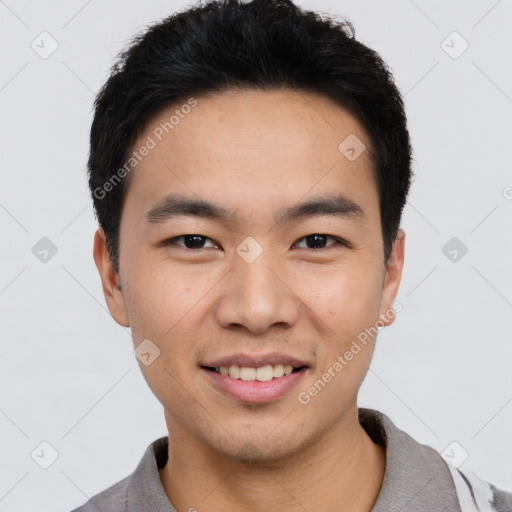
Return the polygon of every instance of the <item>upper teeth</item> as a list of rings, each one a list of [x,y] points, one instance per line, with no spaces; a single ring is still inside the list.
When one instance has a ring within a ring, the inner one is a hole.
[[[292,373],[293,369],[293,365],[286,365],[278,364],[276,365],[268,365],[256,368],[247,367],[235,365],[228,366],[223,366],[214,369],[216,372],[229,377],[246,381],[269,381],[275,378],[283,377],[283,375]]]

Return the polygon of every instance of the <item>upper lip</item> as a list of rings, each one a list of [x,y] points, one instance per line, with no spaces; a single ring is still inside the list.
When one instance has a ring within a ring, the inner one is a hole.
[[[227,356],[200,364],[203,367],[213,368],[228,367],[232,365],[236,365],[245,367],[256,368],[268,365],[276,365],[280,364],[285,365],[290,365],[295,368],[299,368],[305,366],[309,366],[307,362],[285,354],[279,353],[272,353],[256,355],[250,355],[241,353],[243,354],[238,354]]]

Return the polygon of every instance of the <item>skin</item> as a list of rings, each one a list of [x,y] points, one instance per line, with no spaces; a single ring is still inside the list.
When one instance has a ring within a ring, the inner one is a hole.
[[[138,164],[132,175],[123,209],[120,230],[120,275],[113,270],[101,228],[95,233],[94,254],[109,311],[118,323],[132,328],[134,346],[149,338],[161,352],[151,365],[140,365],[146,381],[163,406],[169,437],[169,460],[159,474],[165,490],[178,511],[270,511],[370,511],[381,487],[385,468],[385,451],[371,440],[357,420],[357,393],[369,366],[375,344],[375,337],[305,406],[297,400],[298,393],[308,389],[346,351],[361,332],[381,318],[381,325],[390,325],[395,317],[388,314],[399,287],[404,259],[405,232],[399,230],[388,265],[384,265],[378,195],[368,150],[351,162],[337,149],[340,142],[353,133],[369,148],[370,141],[362,125],[346,109],[319,95],[284,90],[265,91],[231,90],[198,99],[197,106]],[[309,367],[296,387],[274,402],[249,405],[226,395],[213,387],[198,364],[236,353],[259,354],[280,351],[308,362]],[[231,223],[185,216],[150,225],[145,213],[169,193],[204,199],[233,210],[236,216]],[[342,193],[360,205],[366,215],[362,221],[325,215],[303,218],[281,225],[274,221],[275,212],[316,195]],[[235,250],[247,236],[252,236],[264,251],[253,263],[247,263]],[[207,236],[204,249],[186,249],[183,239],[163,247],[160,242],[186,234]],[[133,147],[139,147],[158,124],[169,119],[176,105],[154,115]],[[338,237],[348,242],[350,246],[338,245],[328,237],[324,248],[309,248],[303,237],[317,233]]]

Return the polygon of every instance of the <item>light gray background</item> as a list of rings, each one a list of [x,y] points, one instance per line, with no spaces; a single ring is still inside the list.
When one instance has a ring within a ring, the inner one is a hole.
[[[149,443],[166,432],[162,408],[147,387],[134,357],[129,330],[119,327],[107,312],[92,255],[92,239],[96,226],[87,187],[85,169],[93,97],[105,80],[113,58],[131,36],[148,24],[190,4],[182,1],[0,1],[1,67],[0,90],[2,185],[0,189],[1,256],[0,277],[1,352],[0,371],[0,511],[68,511],[132,471]],[[455,457],[470,456],[460,467],[511,491],[512,487],[512,339],[512,175],[511,171],[512,55],[511,33],[512,5],[509,1],[303,1],[299,5],[348,17],[355,25],[357,38],[379,52],[391,68],[405,99],[414,150],[414,181],[402,225],[406,232],[406,263],[398,299],[404,307],[395,324],[381,332],[370,372],[360,392],[360,406],[378,408],[417,440],[442,451],[455,440]],[[30,46],[42,31],[48,31],[60,47],[44,60]],[[30,456],[46,440],[60,455],[48,469],[42,469]],[[59,248],[57,254],[43,264],[31,251],[40,238],[47,237]],[[450,261],[441,248],[455,236],[469,249],[457,262]],[[464,41],[448,36],[456,30],[470,45],[456,60],[447,54],[441,43],[458,53]]]

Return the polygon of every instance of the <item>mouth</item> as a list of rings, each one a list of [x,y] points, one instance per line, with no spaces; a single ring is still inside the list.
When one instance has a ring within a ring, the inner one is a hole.
[[[302,361],[277,354],[272,354],[267,356],[255,357],[240,355],[211,362],[200,366],[209,383],[217,390],[235,400],[248,403],[265,403],[278,400],[284,396],[303,379],[310,369],[309,365]]]
[[[303,365],[298,367],[288,364],[284,365],[280,364],[273,365],[269,364],[263,366],[255,367],[234,365],[213,367],[202,366],[203,369],[217,373],[225,377],[229,377],[236,380],[266,382],[281,378],[286,375],[299,372],[307,368],[307,366]]]

